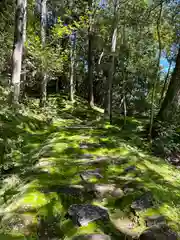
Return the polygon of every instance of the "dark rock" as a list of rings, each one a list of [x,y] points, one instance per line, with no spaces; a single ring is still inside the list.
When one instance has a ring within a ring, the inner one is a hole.
[[[72,240],[111,240],[111,239],[108,235],[102,234],[98,234],[99,233],[95,234],[91,234],[79,235],[73,238]]]
[[[130,166],[128,167],[123,171],[127,173],[129,172],[137,170],[136,169],[136,167],[134,166]]]
[[[149,192],[148,192],[144,194],[136,200],[131,204],[131,208],[136,211],[139,211],[149,208],[153,206],[153,201],[152,194]]]
[[[100,174],[100,170],[98,169],[94,169],[96,170],[88,170],[80,173],[80,178],[81,176],[82,180],[87,181],[94,177],[98,179],[102,178],[104,177]]]
[[[150,228],[144,231],[140,236],[139,240],[177,240],[178,238],[177,234],[171,230],[168,226],[164,224],[159,224],[161,225],[153,226]]]
[[[88,204],[74,204],[70,206],[68,210],[68,214],[71,218],[74,223],[80,226],[87,226],[90,222],[98,220],[107,221],[109,220],[109,215],[107,211],[107,209],[94,205]]]
[[[161,215],[153,215],[155,216],[150,216],[146,217],[145,222],[146,222],[146,226],[149,227],[153,226],[154,225],[161,224],[165,224],[166,222],[165,217]]]
[[[114,197],[119,198],[123,196],[124,196],[124,194],[122,190],[123,189],[118,188],[115,184],[89,184],[88,188],[89,188],[90,191],[94,192],[96,196],[101,198],[110,197]]]

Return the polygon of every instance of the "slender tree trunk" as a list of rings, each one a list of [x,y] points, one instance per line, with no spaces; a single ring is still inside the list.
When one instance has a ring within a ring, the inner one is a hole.
[[[153,125],[154,117],[154,106],[155,102],[156,88],[157,83],[159,79],[159,68],[161,56],[162,47],[161,44],[161,37],[160,28],[162,12],[163,6],[163,2],[161,1],[160,9],[159,14],[157,21],[157,30],[158,38],[159,48],[159,52],[158,57],[156,70],[157,72],[156,79],[154,81],[152,92],[151,110],[150,119],[149,136],[149,138],[151,138]]]
[[[41,0],[41,39],[42,47],[45,47],[46,39],[47,22],[47,4],[46,6],[47,0]],[[47,73],[42,70],[42,77],[41,86],[40,103],[40,107],[44,107],[46,103],[47,97]]]
[[[126,98],[125,94],[124,96],[123,106],[124,110],[124,127],[126,125],[127,111]]]
[[[180,105],[180,48],[179,46],[178,53],[176,60],[176,64],[172,75],[171,78],[167,92],[162,104],[161,108],[157,116],[157,118],[158,120],[170,122],[172,119],[177,110]]]
[[[105,119],[109,118],[109,122],[112,123],[112,90],[113,78],[114,72],[115,54],[116,49],[117,35],[117,21],[116,17],[117,13],[117,7],[118,3],[116,2],[119,0],[115,0],[114,3],[114,12],[113,29],[112,37],[111,50],[110,65],[108,77],[107,82],[107,90],[105,98],[104,115]]]
[[[92,0],[88,0],[88,5],[90,13],[89,16],[89,20],[88,37],[88,101],[90,106],[93,107],[94,105],[94,101],[93,84],[93,48],[92,44],[93,40],[92,25]]]
[[[75,68],[74,70],[75,64],[75,56],[76,40],[76,33],[74,33],[71,37],[70,39],[71,43],[71,47],[70,62],[70,101],[72,101],[73,103],[74,99],[74,90],[75,92],[74,83],[74,79],[75,75],[74,77],[75,71],[74,72]]]
[[[19,103],[20,89],[20,81],[22,64],[22,60],[24,41],[25,27],[24,27],[26,20],[26,9],[27,1],[25,0],[16,0],[16,4],[15,21],[14,40],[13,51],[12,62],[13,60],[12,75],[11,84],[12,90],[11,94],[12,99],[11,100],[13,104],[17,104]]]
[[[25,93],[26,77],[26,65],[25,61],[26,57],[26,50],[24,45],[23,52],[23,62],[22,69],[23,71],[21,77],[21,86],[20,84],[21,88],[21,100],[22,102],[25,97]],[[24,25],[23,41],[25,44],[26,40],[26,36],[27,20],[27,11],[25,11],[25,15],[24,18],[25,16]],[[27,0],[25,2],[25,7],[27,10]]]
[[[171,59],[168,69],[168,71],[165,78],[164,83],[161,94],[160,102],[160,106],[161,105],[164,98],[165,92],[167,88],[168,82],[169,77],[172,64],[172,60]]]

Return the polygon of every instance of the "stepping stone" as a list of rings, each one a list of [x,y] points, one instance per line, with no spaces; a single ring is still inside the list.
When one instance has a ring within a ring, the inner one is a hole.
[[[166,224],[164,224],[162,225],[152,226],[152,227],[144,231],[140,236],[139,240],[177,240],[178,238],[177,234],[170,229]]]
[[[131,204],[131,208],[136,211],[140,211],[151,207],[153,206],[153,201],[152,194],[149,192],[144,194],[136,200]]]
[[[152,216],[149,216],[145,218],[146,226],[149,227],[153,226],[154,225],[161,224],[165,224],[166,222],[165,217],[161,215],[156,215]]]
[[[125,195],[124,194],[122,190],[123,189],[118,188],[115,184],[89,184],[88,188],[90,188],[87,190],[94,192],[96,196],[101,198],[110,197],[114,197],[119,198]]]
[[[109,221],[109,215],[106,208],[103,208],[95,205],[87,204],[74,204],[70,206],[68,210],[68,214],[74,223],[75,224],[81,226],[87,226],[90,222],[98,220],[107,221]]]
[[[111,240],[110,236],[104,234],[100,234],[96,233],[98,234],[91,234],[79,235],[73,238],[72,240]]]
[[[92,179],[93,178],[99,179],[104,177],[100,174],[100,169],[96,169],[94,170],[88,170],[81,173],[80,172],[80,176],[83,181],[87,181]]]

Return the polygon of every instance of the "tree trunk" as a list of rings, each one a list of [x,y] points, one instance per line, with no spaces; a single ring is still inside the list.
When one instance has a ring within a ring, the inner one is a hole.
[[[114,71],[115,55],[116,48],[117,36],[117,18],[116,20],[117,14],[117,1],[119,0],[115,0],[114,5],[114,12],[113,29],[112,37],[111,50],[110,65],[108,77],[107,82],[107,89],[105,97],[104,111],[104,115],[105,119],[109,118],[110,123],[112,123],[112,87]]]
[[[20,89],[20,82],[22,63],[22,59],[24,42],[25,28],[24,26],[26,21],[26,9],[27,1],[25,0],[16,0],[16,4],[15,21],[14,40],[13,50],[12,63],[13,61],[12,72],[12,76],[11,85],[12,89],[11,96],[12,97],[11,100],[13,104],[17,104],[19,103]]]
[[[163,102],[160,110],[157,116],[157,118],[158,120],[170,122],[173,118],[177,110],[180,105],[180,48],[179,46],[178,53],[176,60],[176,64],[172,75],[171,78],[167,92]]]
[[[74,99],[74,78],[75,70],[74,72],[75,60],[75,55],[76,39],[76,33],[75,33],[71,35],[70,39],[71,43],[71,47],[70,62],[70,101],[72,101],[73,103]]]
[[[156,69],[157,73],[156,77],[153,84],[152,95],[151,107],[150,120],[149,135],[150,140],[151,138],[153,125],[154,117],[154,108],[156,92],[156,86],[159,79],[159,68],[161,56],[162,47],[161,44],[161,36],[160,29],[161,19],[163,7],[163,3],[161,0],[159,15],[157,21],[157,31],[159,47],[159,51],[157,63]]]
[[[24,101],[22,100],[25,99],[25,93],[26,77],[26,65],[25,61],[26,57],[26,50],[24,45],[23,50],[23,58],[22,63],[23,61],[22,70],[24,71],[22,71],[20,89],[21,87],[21,92],[20,101]],[[26,36],[27,20],[27,12],[26,10],[24,17],[25,17],[24,24],[23,40],[24,44],[26,41]],[[26,4],[25,8],[27,9],[27,1],[24,3]]]
[[[46,6],[47,0],[41,0],[41,39],[42,47],[45,47],[46,39],[47,22],[47,4]],[[42,71],[41,75],[42,74],[41,88],[40,101],[40,107],[44,107],[46,103],[47,97],[47,73],[43,71],[44,67],[43,67]]]
[[[93,84],[93,60],[92,43],[93,39],[92,30],[92,0],[88,0],[88,5],[90,13],[89,17],[89,21],[88,36],[88,101],[90,106],[93,107],[94,105],[94,101]]]

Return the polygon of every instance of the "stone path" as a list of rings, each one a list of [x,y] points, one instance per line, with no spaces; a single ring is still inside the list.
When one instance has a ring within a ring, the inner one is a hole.
[[[86,170],[79,172],[79,175],[84,182],[85,182],[84,186],[87,192],[93,192],[95,197],[101,201],[106,198],[120,199],[137,190],[139,190],[143,193],[131,203],[131,209],[135,216],[139,212],[145,210],[154,206],[154,201],[151,192],[146,192],[142,184],[136,184],[132,181],[124,184],[121,188],[117,185],[112,183],[98,183],[99,180],[104,179],[101,168],[91,168],[99,164],[107,164],[122,165],[127,163],[129,161],[127,159],[123,159],[111,158],[107,156],[96,156],[92,154],[87,153],[79,156],[82,161],[79,164],[87,166]],[[87,226],[91,222],[99,220],[106,222],[110,221],[108,210],[92,204],[87,204],[86,202],[81,204],[74,204],[69,207],[68,212],[69,216],[76,225],[81,226]],[[177,239],[176,234],[169,229],[167,225],[161,225],[166,223],[165,217],[160,215],[158,216],[152,215],[154,216],[148,217],[144,220],[146,226],[149,228],[141,234],[140,237],[141,240],[145,239],[154,240],[168,240],[172,239],[173,240]],[[108,235],[98,234],[92,234],[88,235],[84,235],[78,236],[72,239],[99,240],[97,239],[108,240],[112,238]],[[103,147],[99,144],[87,143],[81,143],[79,147],[86,150],[89,149]],[[138,169],[133,165],[127,167],[125,167],[123,174],[136,173]],[[129,236],[134,234],[130,234],[131,230],[134,226],[134,222],[130,221],[125,232],[129,232]],[[91,180],[92,178],[96,179],[96,183],[92,183]],[[162,229],[164,229],[164,233],[162,233]],[[133,240],[133,237],[129,238]]]
[[[83,142],[79,146],[79,148],[83,153],[78,156],[77,169],[77,175],[81,181],[77,184],[59,185],[48,186],[41,189],[42,193],[51,195],[51,193],[56,193],[60,196],[64,195],[71,199],[75,198],[80,201],[75,202],[68,202],[66,210],[67,212],[66,217],[72,220],[72,224],[76,227],[86,227],[89,223],[96,222],[100,222],[103,226],[102,230],[103,234],[95,232],[91,234],[82,234],[75,237],[71,240],[97,240],[130,239],[151,240],[174,240],[178,239],[177,234],[172,231],[166,224],[167,224],[165,217],[161,215],[153,215],[144,219],[144,225],[148,228],[138,236],[133,229],[140,223],[133,220],[139,217],[139,213],[154,207],[154,199],[152,193],[147,191],[143,185],[137,181],[135,176],[127,177],[130,174],[135,174],[139,171],[135,165],[128,166],[128,158],[123,158],[111,157],[107,155],[100,156],[90,153],[85,153],[84,154],[83,150],[102,148],[101,144]],[[45,240],[50,239],[58,239],[58,226],[55,225],[61,220],[57,219],[53,219],[50,221],[45,219],[41,219],[39,225],[38,231],[39,239]],[[134,219],[126,215],[123,219],[119,218],[113,219],[111,211],[116,212],[116,204],[125,201],[126,206],[126,198],[137,191],[139,195],[129,202],[127,201]],[[106,176],[106,167],[110,166],[111,165],[115,168],[123,168],[119,173],[119,177],[115,175],[116,180],[112,178],[115,176]],[[24,220],[20,219],[20,220],[15,219],[18,229],[21,228]],[[112,201],[112,205],[108,206],[108,208],[104,208],[103,203],[107,200],[108,203]],[[99,205],[98,206],[93,203],[93,200],[97,201]],[[45,162],[42,168],[49,162]],[[105,227],[109,230],[104,231]]]

